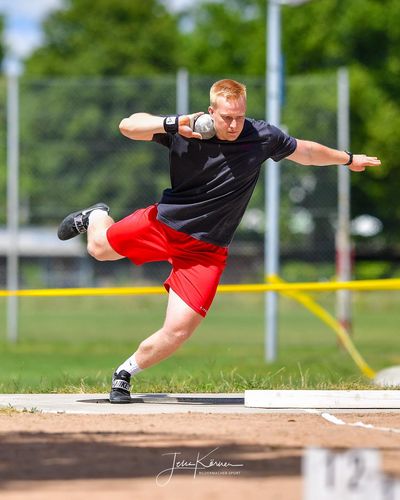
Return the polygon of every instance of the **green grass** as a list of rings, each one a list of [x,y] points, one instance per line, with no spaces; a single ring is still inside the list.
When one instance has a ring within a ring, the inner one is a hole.
[[[228,392],[254,388],[358,389],[371,387],[367,378],[363,377],[347,353],[338,347],[334,333],[299,305],[286,299],[280,301],[280,334],[279,359],[270,365],[264,362],[264,325],[263,296],[254,294],[221,295],[217,297],[208,317],[189,341],[171,358],[139,375],[136,380],[134,392]],[[5,342],[5,319],[0,327],[0,393],[40,392],[108,392],[112,370],[133,352],[140,341],[159,327],[163,321],[166,297],[26,298],[20,300],[20,340],[15,346]],[[398,307],[399,293],[366,292],[353,295],[354,341],[367,362],[376,370],[400,363],[400,353],[397,340],[400,311]],[[334,311],[334,294],[324,294],[316,296],[330,311]],[[5,299],[0,299],[0,317],[5,318]]]

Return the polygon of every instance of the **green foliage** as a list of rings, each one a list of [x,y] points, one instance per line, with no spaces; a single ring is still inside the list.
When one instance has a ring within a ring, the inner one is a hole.
[[[21,123],[21,199],[30,202],[29,223],[56,223],[67,212],[102,199],[113,205],[113,215],[118,218],[138,207],[158,200],[161,185],[167,186],[169,173],[163,149],[159,146],[149,147],[146,143],[129,141],[120,134],[118,127],[120,120],[135,110],[149,108],[161,114],[169,111],[175,104],[164,97],[173,94],[175,79],[137,79],[118,78],[102,80],[97,78],[37,79],[27,77],[21,80],[21,106],[24,118]]]
[[[290,261],[282,263],[281,275],[287,282],[315,282],[324,280],[327,281],[331,280],[335,275],[335,268],[334,263],[320,263],[320,264],[312,262],[296,261]]]
[[[74,207],[99,196],[113,199],[120,193],[118,205],[129,208],[136,191],[139,203],[149,194],[146,201],[152,200],[155,193],[168,179],[166,171],[155,172],[152,162],[158,162],[161,154],[146,145],[129,144],[118,136],[117,125],[122,117],[139,110],[160,113],[174,111],[175,93],[171,78],[169,91],[146,79],[148,75],[171,73],[184,66],[201,82],[191,88],[191,110],[206,109],[208,85],[217,78],[232,76],[245,81],[249,89],[249,115],[259,119],[265,116],[264,96],[266,0],[235,0],[194,2],[188,10],[178,15],[169,12],[161,1],[101,0],[94,3],[87,0],[68,0],[64,9],[53,13],[44,23],[44,44],[26,61],[27,76],[112,76],[112,87],[97,87],[92,79],[73,83],[50,83],[31,94],[26,106],[30,113],[24,115],[23,194],[35,211],[43,201],[43,192],[49,192],[47,180],[54,185],[63,184],[65,198]],[[339,65],[349,66],[351,75],[351,146],[353,150],[379,156],[383,163],[383,168],[352,175],[352,212],[354,216],[364,213],[374,214],[384,222],[386,242],[390,244],[399,240],[396,228],[400,213],[400,205],[392,203],[400,189],[400,172],[394,139],[400,127],[400,99],[398,91],[400,83],[400,2],[394,0],[311,0],[298,7],[282,6],[282,40],[286,81],[283,121],[295,136],[316,140],[335,147],[336,109],[336,91],[333,84],[321,84],[324,77],[330,80]],[[141,76],[127,84],[116,80],[121,75]],[[257,206],[262,206],[262,189],[256,192]],[[48,207],[58,207],[55,192],[53,202],[47,201]],[[40,134],[47,126],[50,132],[47,140]],[[147,169],[156,187],[144,178]],[[69,159],[62,158],[64,150],[69,152]],[[325,188],[319,182],[316,192]],[[112,139],[105,139],[107,131]],[[84,179],[76,175],[78,169]]]
[[[400,187],[399,160],[394,139],[398,134],[400,123],[400,100],[391,98],[383,87],[379,87],[374,84],[373,75],[363,67],[355,66],[351,72],[352,90],[352,103],[353,129],[359,131],[354,140],[357,149],[380,157],[384,168],[371,170],[365,175],[352,177],[353,187],[353,214],[369,213],[379,218],[384,223],[386,241],[390,244],[400,240],[397,233],[398,222],[400,215],[400,206],[392,201],[397,199]]]
[[[400,37],[400,4],[395,0],[314,0],[297,9],[283,8],[284,46],[287,66],[290,73],[307,72],[344,65],[351,67],[351,144],[353,150],[380,157],[384,166],[380,169],[372,169],[361,175],[352,175],[352,212],[354,216],[364,213],[372,214],[383,220],[387,244],[399,240],[396,229],[400,213],[398,204],[392,204],[400,187],[399,163],[397,151],[393,142],[400,125],[400,101],[398,90],[400,83],[400,54],[397,49]]]
[[[265,73],[265,8],[266,2],[262,0],[229,0],[222,2],[197,2],[185,16],[190,17],[193,29],[184,36],[183,52],[183,59],[187,68],[195,74],[218,75],[261,75]]]
[[[146,75],[158,73],[168,73],[176,70],[178,64],[177,57],[177,19],[167,11],[159,0],[134,1],[128,0],[98,0],[94,2],[87,0],[68,0],[64,9],[51,14],[44,24],[44,44],[27,61],[27,73],[31,75],[59,76],[64,75],[84,76],[103,75],[115,76],[124,75]]]
[[[6,160],[7,162],[6,153],[6,79],[2,76],[0,76],[0,225],[5,223],[6,211],[6,179],[7,173]]]
[[[6,128],[6,82],[4,76],[0,73],[0,225],[5,223],[6,206],[5,204],[6,196],[6,134],[5,136]],[[3,36],[4,34],[4,17],[0,15],[0,68],[5,55],[5,45]]]
[[[24,111],[21,126],[21,197],[30,207],[28,218],[23,222],[36,223],[56,223],[66,212],[102,199],[113,205],[113,217],[119,218],[135,208],[158,200],[161,188],[167,186],[169,174],[161,147],[149,148],[145,143],[134,143],[122,137],[117,127],[122,118],[137,110],[168,114],[175,109],[175,79],[164,75],[177,70],[177,17],[168,13],[160,1],[100,0],[94,3],[87,0],[70,0],[64,9],[53,13],[44,23],[44,45],[34,52],[26,64],[26,76],[21,83],[21,107]],[[163,73],[163,79],[151,79],[148,75]],[[99,76],[107,77],[102,81]]]
[[[355,278],[360,280],[367,279],[380,279],[391,278],[394,276],[394,272],[393,268],[389,262],[381,261],[374,261],[372,262],[357,262],[355,269]]]
[[[384,222],[388,242],[399,241],[396,225],[400,215],[399,204],[393,204],[400,187],[400,175],[398,155],[393,139],[397,134],[400,124],[400,99],[398,91],[400,84],[400,3],[396,0],[313,0],[298,7],[282,6],[282,40],[286,81],[294,82],[292,75],[303,75],[306,79],[311,73],[336,70],[339,66],[348,66],[351,70],[351,146],[353,150],[380,157],[383,164],[382,169],[372,169],[361,175],[352,175],[353,192],[352,207],[353,215],[364,213],[374,214]],[[192,72],[219,75],[263,75],[265,71],[265,0],[227,0],[219,3],[207,2],[196,4],[188,13],[194,29],[185,35],[185,64]],[[306,120],[314,121],[316,116],[311,109],[323,99],[322,94],[331,92],[328,109],[336,105],[336,93],[328,86],[316,88],[314,94],[302,100],[301,93],[297,95],[298,106],[292,107],[287,102],[284,111],[284,122],[295,135],[323,142],[336,127],[334,119],[327,120],[324,115],[312,130]],[[308,130],[320,131],[309,135]]]
[[[0,15],[0,67],[5,55],[5,51],[4,32],[4,16]]]
[[[400,74],[400,55],[397,49],[400,35],[400,6],[397,0],[335,0],[314,0],[295,10],[288,8],[284,10],[284,46],[290,71],[294,73],[341,65],[357,64],[368,69],[376,84],[397,99]]]

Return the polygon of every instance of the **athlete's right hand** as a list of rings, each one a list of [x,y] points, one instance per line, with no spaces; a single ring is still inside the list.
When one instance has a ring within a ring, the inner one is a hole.
[[[198,112],[192,114],[179,116],[179,124],[178,133],[184,137],[191,138],[202,139],[201,134],[193,131],[194,121],[201,115],[205,112]]]

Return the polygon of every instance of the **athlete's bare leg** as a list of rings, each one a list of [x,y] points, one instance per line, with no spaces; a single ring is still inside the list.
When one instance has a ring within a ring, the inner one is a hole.
[[[176,351],[192,334],[202,321],[203,317],[186,304],[172,289],[170,289],[166,317],[162,328],[141,342],[135,354],[136,362],[141,369],[147,368],[159,362],[168,357]]]
[[[123,257],[113,250],[108,241],[106,234],[109,227],[114,224],[114,220],[103,210],[95,210],[90,214],[87,235],[87,249],[89,254],[97,260],[102,261],[109,261],[122,259]]]

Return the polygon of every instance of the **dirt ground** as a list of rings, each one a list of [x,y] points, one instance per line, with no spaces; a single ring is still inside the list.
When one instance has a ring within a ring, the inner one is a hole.
[[[364,447],[379,448],[382,452],[384,471],[400,478],[400,433],[353,427],[333,425],[318,415],[302,414],[250,414],[224,415],[199,413],[154,415],[88,415],[0,412],[0,499],[5,500],[28,498],[34,500],[67,500],[86,499],[92,494],[97,499],[121,498],[128,499],[241,499],[296,500],[302,498],[301,457],[305,447],[314,446],[341,449]],[[376,426],[400,429],[400,413],[366,414],[338,414],[337,416],[348,423],[360,421]],[[173,461],[184,469],[171,471]],[[196,471],[189,465],[198,463]]]

